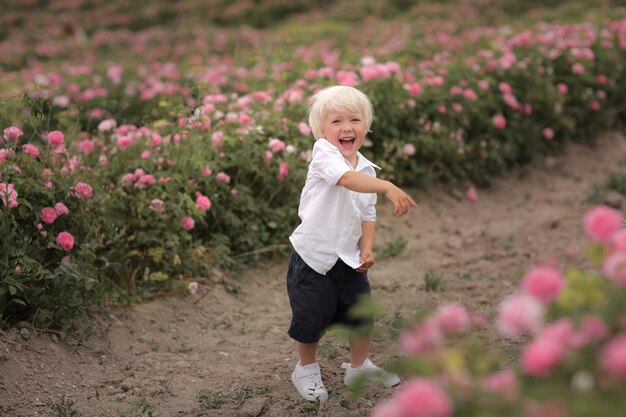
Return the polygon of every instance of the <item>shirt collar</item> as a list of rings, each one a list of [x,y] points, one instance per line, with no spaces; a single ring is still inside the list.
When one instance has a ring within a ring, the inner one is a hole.
[[[366,168],[370,166],[379,170],[381,170],[381,168],[367,159],[359,152],[357,152],[357,165],[355,169],[355,171],[361,171]]]

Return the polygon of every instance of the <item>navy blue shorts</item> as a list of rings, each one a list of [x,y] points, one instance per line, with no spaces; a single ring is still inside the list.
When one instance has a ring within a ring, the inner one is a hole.
[[[370,286],[366,272],[359,272],[344,263],[341,259],[324,275],[318,273],[308,266],[295,251],[291,258],[287,274],[287,290],[292,312],[292,318],[288,333],[291,338],[302,343],[315,343],[319,341],[328,327],[333,324],[342,324],[355,328],[373,324],[370,319],[356,319],[348,316],[348,312],[360,299],[364,295],[369,295],[371,291]]]

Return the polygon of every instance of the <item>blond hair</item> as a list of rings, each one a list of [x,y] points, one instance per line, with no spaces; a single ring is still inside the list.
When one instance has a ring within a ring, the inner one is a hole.
[[[333,86],[322,89],[311,98],[311,104],[308,111],[308,123],[316,140],[321,137],[321,133],[326,115],[331,111],[348,111],[358,113],[362,115],[369,131],[373,120],[374,112],[372,104],[369,98],[363,93],[354,87],[346,86]]]

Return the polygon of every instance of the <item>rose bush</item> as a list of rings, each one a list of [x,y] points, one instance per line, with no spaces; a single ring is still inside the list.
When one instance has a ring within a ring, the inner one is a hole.
[[[441,305],[434,313],[425,315],[401,335],[401,343],[408,358],[395,364],[396,369],[404,371],[407,381],[386,401],[374,408],[372,417],[453,416],[495,416],[508,415],[531,416],[611,416],[623,408],[622,393],[626,376],[626,290],[623,276],[626,269],[625,247],[617,243],[626,231],[621,212],[597,205],[584,218],[584,230],[592,241],[591,262],[602,271],[571,269],[562,271],[552,266],[534,266],[522,279],[520,291],[501,301],[494,327],[504,339],[513,339],[514,349],[509,349],[512,358],[503,361],[499,350],[488,349],[473,333],[476,328],[485,325],[483,320],[474,320],[474,326],[470,325],[470,314],[460,305]],[[427,402],[421,397],[426,390],[432,391]],[[618,256],[621,262],[611,261]]]

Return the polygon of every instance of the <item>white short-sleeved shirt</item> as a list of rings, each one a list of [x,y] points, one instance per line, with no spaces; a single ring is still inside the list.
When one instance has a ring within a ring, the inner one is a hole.
[[[322,138],[315,142],[305,184],[301,195],[298,213],[302,221],[289,238],[295,250],[312,269],[323,275],[333,267],[339,258],[355,269],[361,265],[358,242],[362,234],[361,221],[376,221],[376,193],[360,193],[351,191],[337,184],[341,177],[348,171],[357,171],[376,178],[375,168],[381,169],[357,152],[357,165],[354,170],[349,162],[342,156],[338,148],[326,140]]]

